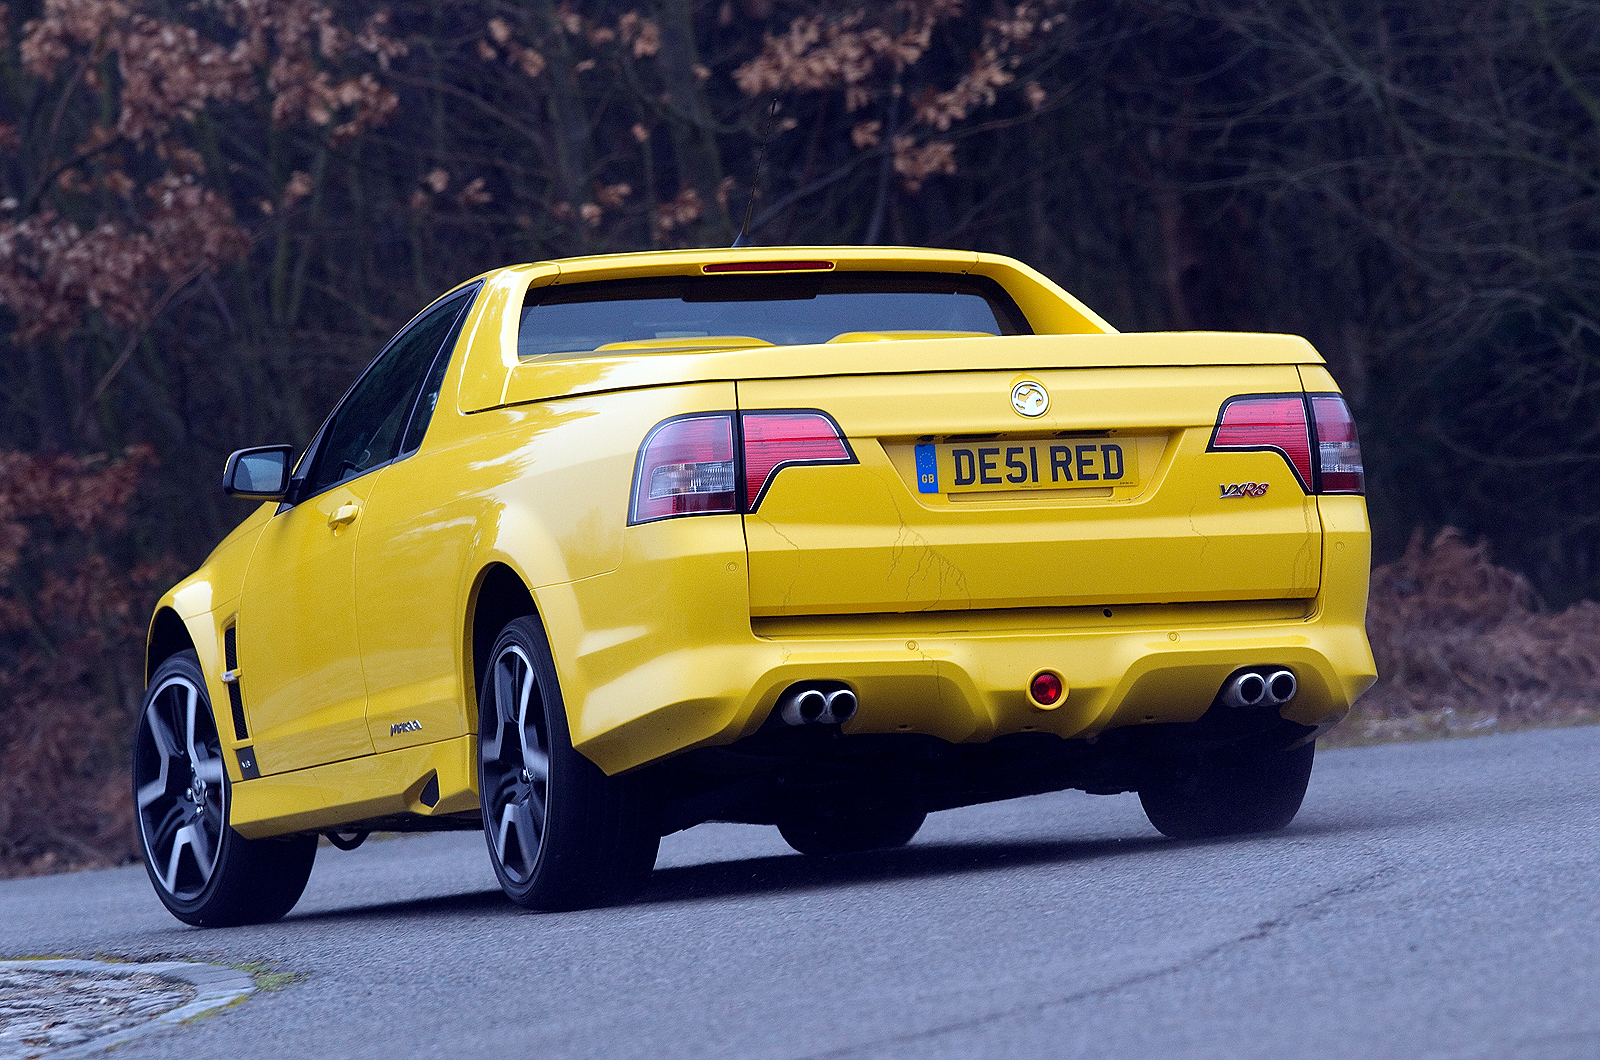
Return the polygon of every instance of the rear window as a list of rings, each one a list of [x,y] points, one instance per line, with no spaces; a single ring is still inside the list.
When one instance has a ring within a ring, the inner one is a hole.
[[[622,341],[667,344],[676,339],[689,348],[700,338],[750,337],[775,345],[822,343],[853,332],[950,332],[993,335],[1032,333],[1017,306],[997,283],[985,278],[936,273],[919,274],[858,272],[800,276],[706,277],[692,276],[555,285],[529,290],[519,328],[519,355],[526,358],[558,353],[589,351]]]

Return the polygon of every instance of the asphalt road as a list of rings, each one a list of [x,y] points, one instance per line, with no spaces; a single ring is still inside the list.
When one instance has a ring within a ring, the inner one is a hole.
[[[351,854],[323,848],[304,900],[281,924],[200,932],[167,917],[138,868],[0,883],[0,956],[57,955],[268,963],[307,978],[190,1025],[157,1033],[116,1050],[116,1057],[376,1057],[469,1056],[670,1058],[1043,1057],[1368,1057],[1593,1060],[1600,1043],[1600,727],[1322,753],[1304,810],[1288,832],[1242,840],[1178,843],[1157,836],[1133,798],[1066,793],[937,814],[907,849],[820,862],[789,853],[774,829],[707,825],[669,838],[648,891],[628,908],[565,914],[523,914],[499,895],[478,833],[374,841]]]

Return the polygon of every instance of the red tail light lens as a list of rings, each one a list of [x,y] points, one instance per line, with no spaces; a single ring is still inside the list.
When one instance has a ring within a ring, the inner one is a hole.
[[[1312,492],[1313,475],[1310,440],[1305,401],[1301,394],[1248,396],[1231,398],[1224,404],[1208,450],[1270,450],[1279,452],[1293,468],[1306,492]]]
[[[747,511],[754,511],[772,480],[783,468],[796,465],[841,464],[854,463],[856,458],[846,443],[838,426],[828,415],[819,411],[761,411],[743,413],[742,420]]]
[[[1364,468],[1355,424],[1344,399],[1335,393],[1311,396],[1319,451],[1320,493],[1364,493]]]
[[[856,458],[834,419],[819,410],[748,411],[740,416],[741,438],[735,439],[733,412],[697,413],[666,420],[651,430],[641,446],[636,462],[629,518],[630,525],[683,515],[753,511],[776,475],[788,466],[856,463]],[[736,474],[741,464],[745,475],[744,493],[740,494]]]
[[[679,515],[738,511],[735,471],[732,414],[710,413],[671,419],[655,427],[642,444],[636,466],[629,523],[641,523]]]

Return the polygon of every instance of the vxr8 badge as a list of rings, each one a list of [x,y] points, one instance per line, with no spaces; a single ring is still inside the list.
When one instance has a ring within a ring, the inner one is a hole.
[[[1262,497],[1268,492],[1269,483],[1244,482],[1246,483],[1220,484],[1221,499],[1241,497]]]

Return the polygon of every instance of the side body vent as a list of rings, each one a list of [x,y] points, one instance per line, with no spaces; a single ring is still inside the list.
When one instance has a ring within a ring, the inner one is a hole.
[[[238,667],[236,627],[229,627],[224,634],[224,650],[227,673],[224,677],[227,686],[233,724],[237,740],[241,741],[249,739],[247,725],[242,702],[242,694],[237,673]]]

